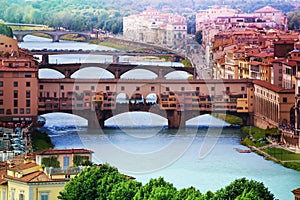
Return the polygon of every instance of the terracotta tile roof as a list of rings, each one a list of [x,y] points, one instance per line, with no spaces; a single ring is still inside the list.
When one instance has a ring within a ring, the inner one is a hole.
[[[38,166],[38,164],[31,162],[29,163],[27,163],[19,165],[9,168],[9,170],[16,171],[23,170],[31,168]]]
[[[37,151],[37,155],[51,155],[68,154],[88,154],[93,153],[93,151],[85,149],[48,149],[50,150],[46,150],[38,152]]]
[[[299,196],[300,192],[300,188],[298,188],[291,191],[293,192],[291,193],[298,194]]]
[[[258,65],[261,65],[263,63],[261,62],[253,61],[248,63],[251,65],[256,65],[254,66]]]
[[[51,179],[42,171],[37,171],[23,176],[20,178],[7,175],[4,176],[5,179],[14,180],[23,182],[27,183],[31,183],[48,182],[66,182],[69,180],[65,179]]]
[[[253,80],[253,83],[257,85],[261,86],[265,88],[273,91],[279,93],[293,93],[296,91],[293,89],[287,89],[281,88],[268,82],[260,80]]]
[[[295,66],[297,66],[297,62],[289,60],[286,61],[282,63],[284,63],[284,64],[292,67]]]

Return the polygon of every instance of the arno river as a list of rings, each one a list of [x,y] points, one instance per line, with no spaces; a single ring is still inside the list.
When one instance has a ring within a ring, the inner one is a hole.
[[[162,177],[171,182],[178,188],[193,186],[199,189],[203,193],[209,190],[214,191],[227,185],[235,179],[243,177],[263,182],[276,197],[283,200],[293,199],[292,190],[300,186],[300,172],[285,168],[254,153],[238,153],[234,148],[247,148],[238,144],[242,135],[239,129],[231,128],[220,128],[225,124],[209,116],[201,116],[188,122],[189,127],[181,130],[169,130],[165,128],[166,119],[146,113],[133,113],[116,116],[106,121],[106,125],[114,128],[100,129],[87,129],[85,120],[72,115],[54,113],[45,115],[47,122],[43,129],[48,133],[57,148],[87,148],[94,151],[93,161],[99,163],[109,163],[118,168],[122,172],[135,177],[140,181],[146,182],[151,178]],[[84,43],[62,41],[58,43],[52,43],[50,40],[31,36],[27,36],[24,43],[20,43],[21,47],[33,49],[96,49],[107,48]],[[72,62],[82,62],[86,58],[81,55],[68,55],[49,58],[52,63]],[[45,70],[40,76],[45,77],[59,77],[60,75]],[[89,57],[100,62],[111,62],[111,57]]]

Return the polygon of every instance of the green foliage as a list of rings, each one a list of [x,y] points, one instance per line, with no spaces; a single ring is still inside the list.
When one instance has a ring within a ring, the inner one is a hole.
[[[177,193],[177,191],[173,184],[167,182],[161,177],[157,178],[159,179],[151,179],[148,183],[141,187],[140,188],[134,197],[133,200],[157,200],[161,199],[168,200],[173,200],[175,197]]]
[[[187,59],[185,59],[181,61],[185,68],[186,67],[192,67],[192,65],[190,61]]]
[[[284,162],[283,165],[284,166],[288,168],[294,169],[295,170],[300,171],[300,162]]]
[[[60,164],[58,160],[57,161],[57,157],[53,156],[46,158],[42,158],[42,165],[44,165],[46,167],[50,167],[59,168],[60,166]]]
[[[216,117],[223,120],[228,123],[235,125],[242,125],[243,123],[242,119],[239,117],[233,115],[220,113],[212,113],[212,116]]]
[[[0,34],[5,35],[9,37],[13,38],[13,33],[11,28],[4,24],[1,24],[0,22]]]
[[[252,180],[250,181],[244,178],[236,180],[229,185],[219,190],[215,193],[209,191],[203,195],[198,190],[193,187],[186,188],[178,190],[173,186],[173,184],[166,181],[161,177],[157,179],[152,179],[144,185],[119,173],[117,169],[106,164],[99,166],[86,167],[83,171],[68,182],[65,186],[64,190],[60,192],[58,199],[71,200],[184,200],[202,200],[237,199],[269,200],[274,198],[273,196],[263,184]]]
[[[295,11],[297,12],[292,12],[288,13],[287,17],[288,23],[288,29],[291,30],[299,30],[300,28],[300,11]]]
[[[138,187],[140,183],[133,183],[121,184],[126,182],[133,181],[129,179],[124,175],[120,174],[116,168],[112,167],[107,164],[101,166],[97,166],[87,167],[79,174],[66,184],[64,190],[60,192],[59,199],[70,200],[81,200],[112,199],[122,199],[122,196],[114,198],[112,194],[120,195],[123,194],[124,196],[129,195],[124,192],[127,188],[131,188],[134,192],[135,190],[134,186]],[[121,186],[126,188],[118,188]]]
[[[73,160],[74,167],[75,166],[79,166],[83,164],[84,163],[89,160],[89,157],[88,156],[84,156],[74,155]]]
[[[202,30],[198,31],[197,31],[195,35],[195,40],[200,44],[202,44],[202,36],[203,38],[202,34]]]
[[[256,181],[250,180],[250,181],[245,178],[241,178],[234,181],[230,184],[224,188],[220,189],[221,190],[216,191],[212,199],[214,200],[223,199],[245,199],[249,198],[259,200],[272,200],[274,199],[274,195],[263,185],[265,184]]]
[[[38,131],[39,130],[36,130],[31,133],[31,135],[32,143],[34,151],[38,151],[45,150],[50,148],[54,148],[54,144],[52,143],[51,139],[48,135],[47,133]]]

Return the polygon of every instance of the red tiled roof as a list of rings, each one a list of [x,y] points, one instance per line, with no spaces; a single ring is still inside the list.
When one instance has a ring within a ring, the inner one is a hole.
[[[251,65],[256,65],[254,66],[258,65],[261,65],[262,63],[263,62],[253,61],[248,63]]]
[[[38,152],[37,155],[51,155],[68,154],[88,154],[93,153],[93,151],[85,149],[48,149],[50,150],[46,150]]]
[[[285,65],[292,66],[292,67],[297,65],[298,64],[294,61],[288,60],[285,62],[284,63]]]
[[[293,93],[296,91],[293,89],[287,89],[281,88],[268,82],[260,80],[253,80],[253,83],[257,85],[261,86],[265,88],[273,91],[277,93]]]
[[[7,175],[4,176],[5,179],[9,179],[23,182],[30,183],[47,182],[66,182],[69,180],[65,179],[51,179],[42,171],[37,171],[23,176],[20,178]]]
[[[299,188],[292,190],[292,193],[296,194],[300,194],[300,188]]]
[[[38,166],[38,164],[31,162],[29,163],[18,165],[14,167],[9,168],[9,170],[16,171],[23,170],[31,168]]]

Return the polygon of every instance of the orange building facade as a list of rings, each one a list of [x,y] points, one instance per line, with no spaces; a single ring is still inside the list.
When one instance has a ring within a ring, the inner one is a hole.
[[[30,122],[34,120],[37,116],[37,112],[38,70],[37,63],[33,57],[21,49],[18,48],[17,41],[11,38],[1,35],[0,36],[0,122],[4,123],[11,122],[19,123],[24,122]]]

